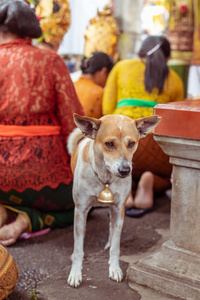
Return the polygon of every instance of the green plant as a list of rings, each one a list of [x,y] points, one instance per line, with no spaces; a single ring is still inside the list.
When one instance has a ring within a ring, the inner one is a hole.
[[[37,300],[36,291],[34,290],[33,289],[30,293],[31,300]]]

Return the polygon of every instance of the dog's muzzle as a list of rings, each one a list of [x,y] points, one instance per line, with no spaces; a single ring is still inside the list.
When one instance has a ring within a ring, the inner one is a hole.
[[[123,164],[125,165],[121,165],[118,169],[118,172],[120,176],[121,177],[125,177],[129,175],[131,171],[131,170],[130,166],[126,164],[127,165]]]

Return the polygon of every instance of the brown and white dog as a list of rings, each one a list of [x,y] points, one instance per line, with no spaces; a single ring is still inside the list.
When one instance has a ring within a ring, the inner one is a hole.
[[[72,256],[72,265],[70,274],[68,278],[68,282],[70,286],[75,287],[79,286],[82,281],[82,266],[84,254],[83,249],[87,215],[92,206],[109,206],[110,210],[110,229],[108,242],[105,248],[110,248],[109,257],[109,277],[113,280],[120,282],[124,276],[119,266],[120,244],[120,238],[124,220],[125,208],[125,202],[131,190],[132,157],[138,146],[139,139],[143,137],[157,125],[161,119],[159,116],[152,116],[133,120],[128,117],[120,115],[108,115],[98,119],[88,117],[84,117],[74,114],[74,120],[78,128],[71,133],[68,139],[68,150],[71,155],[71,167],[74,174],[73,189],[73,198],[75,205],[74,230],[74,250]],[[99,194],[107,183],[114,196],[114,204],[102,204],[97,201]]]

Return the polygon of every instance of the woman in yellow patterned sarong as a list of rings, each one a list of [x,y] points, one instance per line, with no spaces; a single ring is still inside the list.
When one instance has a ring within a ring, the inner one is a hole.
[[[149,36],[143,43],[139,52],[140,59],[128,59],[120,61],[113,67],[108,77],[104,93],[102,107],[103,111],[103,115],[112,114],[118,114],[125,115],[134,119],[143,117],[153,115],[153,107],[159,103],[165,103],[184,100],[184,93],[183,82],[176,73],[167,67],[167,61],[170,56],[170,45],[167,39],[162,36]],[[168,157],[157,144],[153,138],[153,134],[151,133],[144,138],[140,140],[139,146],[133,158],[133,187],[136,191],[135,198],[129,197],[127,204],[126,215],[133,217],[140,216],[154,208],[153,201],[153,196],[162,194],[171,187],[170,179],[172,168]]]

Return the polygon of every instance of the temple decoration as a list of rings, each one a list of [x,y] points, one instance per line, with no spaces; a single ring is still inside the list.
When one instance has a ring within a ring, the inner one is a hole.
[[[34,8],[35,8],[36,4],[39,4],[37,2],[39,1],[37,0],[24,0],[28,5]]]
[[[164,33],[165,34],[167,30],[168,25],[169,13],[169,1],[165,0],[145,0],[144,3],[141,13],[141,17],[142,29],[143,30],[150,35],[155,35]]]
[[[107,4],[102,12],[97,11],[97,16],[90,20],[90,23],[84,33],[85,39],[84,55],[87,57],[91,56],[92,52],[97,51],[101,51],[108,54],[112,57],[115,62],[118,58],[117,48],[117,44],[119,35],[119,31],[118,26],[113,16],[112,6],[111,4]]]
[[[194,21],[194,33],[193,40],[194,38],[193,47],[193,57],[191,63],[193,65],[200,65],[200,1],[198,0],[194,0],[194,14],[195,12]]]
[[[170,13],[169,36],[170,45],[171,43],[172,57],[174,58],[191,59],[193,52],[193,44],[194,22],[194,1],[190,0],[171,0]]]
[[[70,26],[71,19],[70,10],[69,4],[67,0],[55,0],[57,1],[49,0],[40,0],[39,4],[36,7],[36,14],[40,16],[41,20],[40,19],[40,24],[43,34],[41,40],[45,40],[44,41],[53,45],[55,49],[58,49],[59,45],[62,40],[64,35],[68,30]]]

